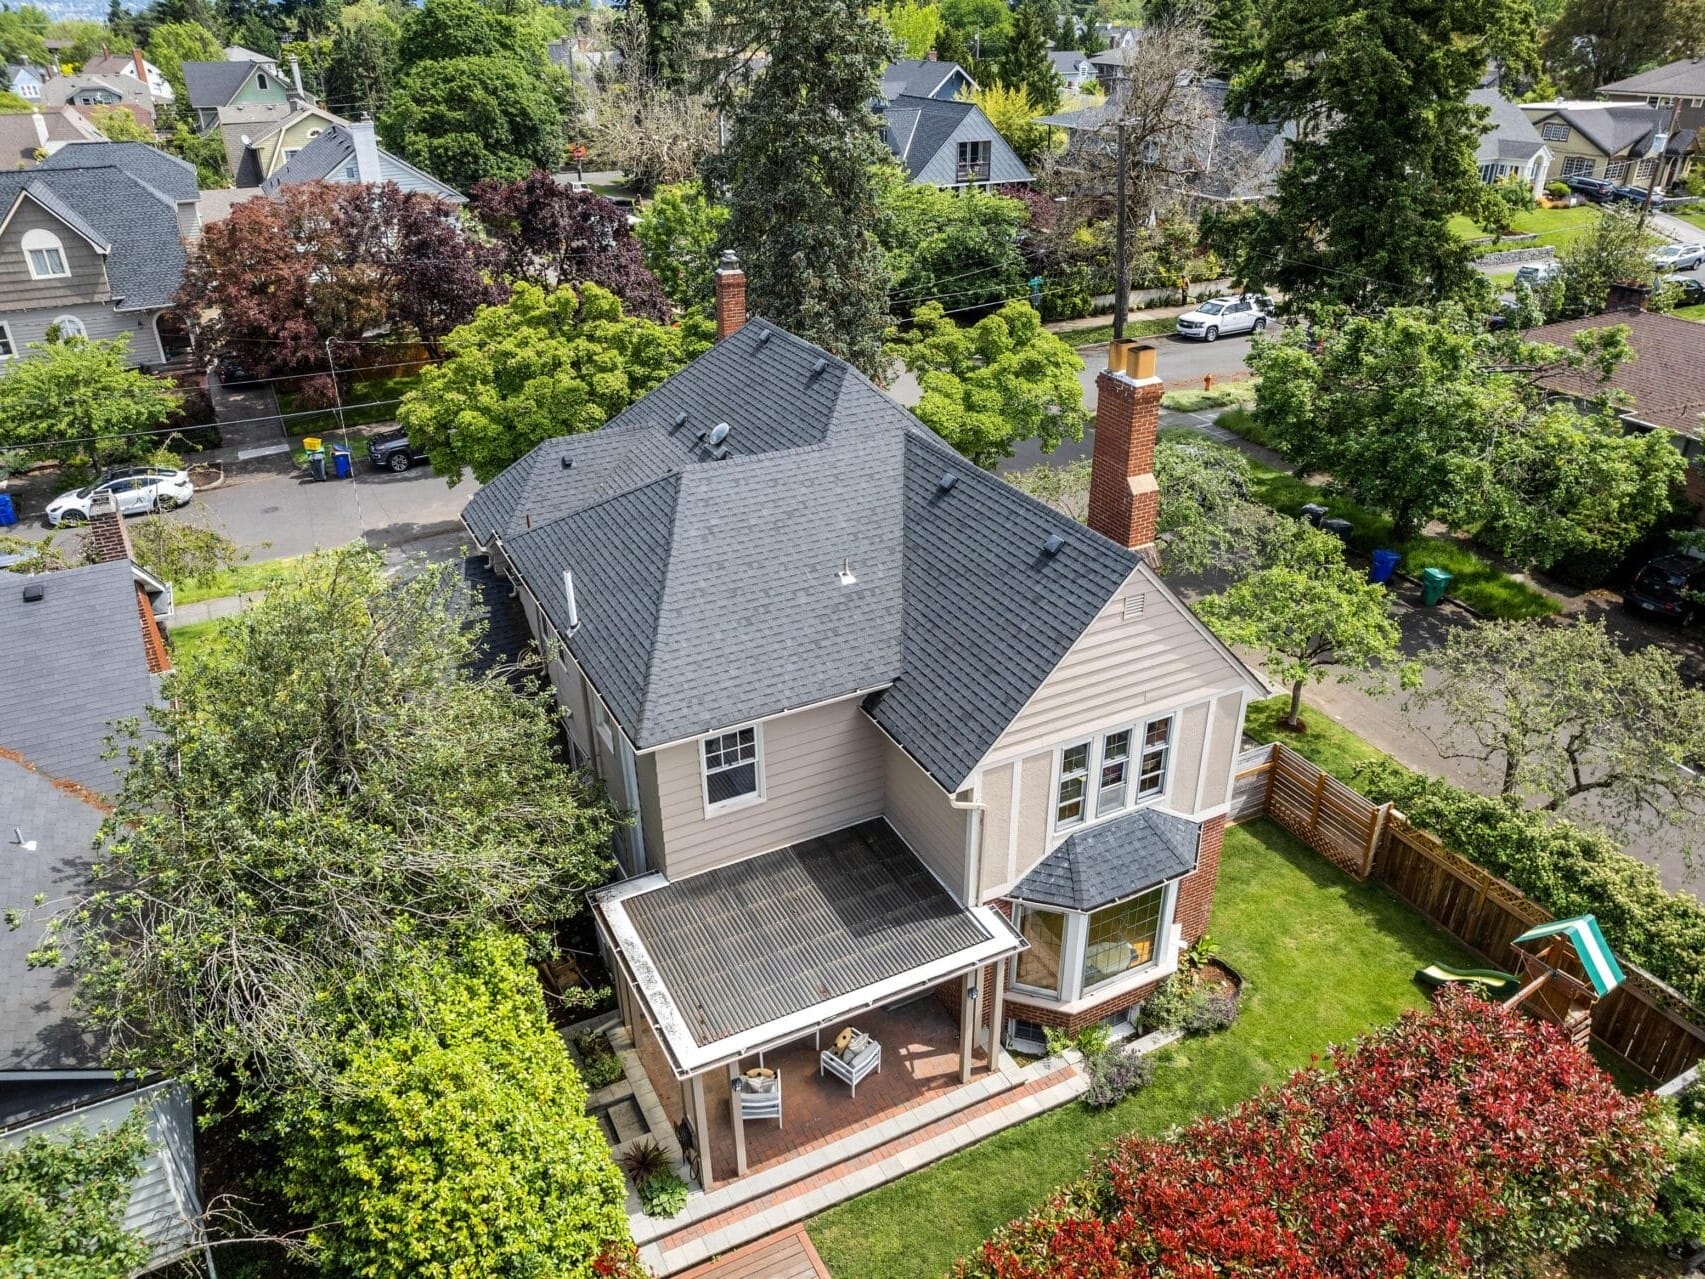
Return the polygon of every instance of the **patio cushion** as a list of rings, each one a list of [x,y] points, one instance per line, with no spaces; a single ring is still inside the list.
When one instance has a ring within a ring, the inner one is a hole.
[[[855,1032],[854,1028],[849,1026],[840,1031],[834,1042],[834,1050],[838,1053],[844,1054],[852,1041]]]
[[[854,1031],[850,1035],[848,1043],[840,1051],[840,1055],[843,1061],[850,1065],[855,1065],[868,1051],[874,1042],[866,1033]]]

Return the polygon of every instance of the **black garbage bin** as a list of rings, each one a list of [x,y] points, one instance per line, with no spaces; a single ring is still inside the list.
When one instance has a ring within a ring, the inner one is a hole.
[[[1351,522],[1345,519],[1331,518],[1322,521],[1321,526],[1323,530],[1336,536],[1348,546],[1353,533],[1353,526]]]
[[[326,457],[323,449],[314,449],[307,452],[307,460],[311,475],[317,481],[323,481],[327,479]]]
[[[1298,516],[1316,527],[1321,527],[1329,508],[1320,504],[1311,503],[1301,506]]]

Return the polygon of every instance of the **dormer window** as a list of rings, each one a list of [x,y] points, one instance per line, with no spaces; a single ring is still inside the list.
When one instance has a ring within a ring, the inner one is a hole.
[[[64,278],[70,275],[61,241],[52,232],[37,228],[28,231],[23,235],[22,244],[31,278],[39,280],[43,279]]]
[[[268,83],[267,78],[264,72],[258,72],[256,78],[257,89],[265,92],[268,88]]]

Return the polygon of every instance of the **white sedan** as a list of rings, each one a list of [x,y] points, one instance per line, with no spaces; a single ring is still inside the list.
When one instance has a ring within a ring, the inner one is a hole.
[[[109,493],[119,514],[128,515],[171,510],[183,505],[192,498],[194,490],[187,471],[163,467],[132,467],[105,472],[95,484],[62,494],[47,505],[46,514],[49,523],[53,526],[88,523],[95,502],[99,496]]]
[[[1705,261],[1705,242],[1693,242],[1666,245],[1654,251],[1651,255],[1651,260],[1654,266],[1667,271],[1685,271],[1697,268]]]
[[[1262,331],[1268,323],[1267,313],[1257,299],[1248,295],[1237,297],[1222,297],[1209,300],[1178,318],[1176,328],[1177,336],[1212,342],[1223,336]]]

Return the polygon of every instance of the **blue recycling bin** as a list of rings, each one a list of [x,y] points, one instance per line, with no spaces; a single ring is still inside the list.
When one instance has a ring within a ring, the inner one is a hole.
[[[10,526],[17,523],[17,517],[13,500],[9,494],[0,493],[0,527]]]
[[[332,455],[335,477],[339,479],[350,478],[352,474],[351,452],[347,447],[334,445],[332,449]]]
[[[1375,549],[1372,553],[1369,574],[1369,582],[1379,584],[1388,583],[1393,577],[1401,558],[1400,553],[1390,549]]]

